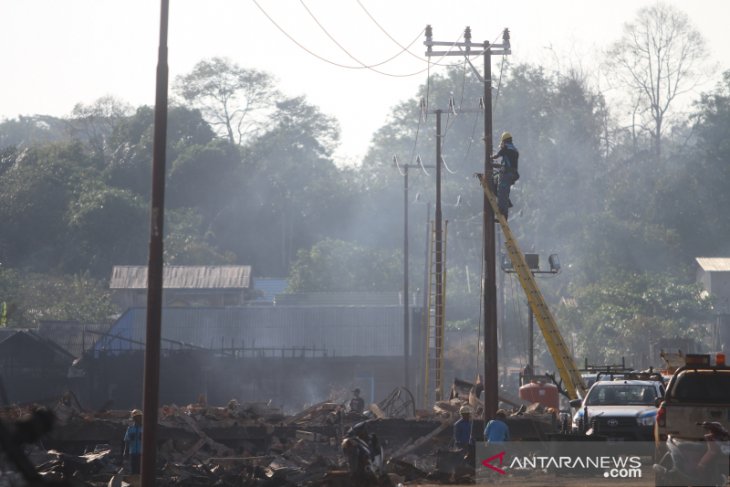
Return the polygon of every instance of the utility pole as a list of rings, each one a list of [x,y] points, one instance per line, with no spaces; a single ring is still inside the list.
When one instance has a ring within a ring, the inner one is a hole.
[[[404,226],[403,249],[404,262],[403,267],[403,310],[404,314],[403,321],[404,353],[404,386],[409,389],[410,383],[410,369],[409,365],[410,359],[410,309],[409,286],[409,213],[408,206],[409,200],[408,196],[409,188],[409,183],[408,172],[410,168],[421,168],[425,167],[418,164],[409,164],[399,165],[397,156],[393,156],[393,160],[394,164],[404,178]]]
[[[410,315],[409,282],[409,259],[408,236],[408,170],[411,165],[406,164],[404,168],[404,222],[403,255],[404,278],[403,287],[403,307],[404,315],[403,319],[404,333],[404,387],[408,390],[410,383],[409,363],[410,357]]]
[[[485,194],[483,206],[484,246],[483,292],[484,334],[485,339],[484,362],[484,386],[485,390],[484,405],[484,419],[490,419],[495,416],[499,401],[497,319],[495,225],[495,216]],[[437,42],[432,40],[432,29],[429,24],[426,28],[426,56],[463,56],[484,55],[484,75],[482,79],[484,86],[484,136],[485,146],[484,175],[493,190],[491,155],[493,151],[492,129],[491,66],[491,56],[511,54],[509,30],[503,30],[503,43],[492,45],[487,41],[480,44],[471,42],[471,28],[465,27],[464,42]],[[432,50],[432,46],[449,46],[450,50],[437,52]]]
[[[441,186],[441,169],[444,162],[442,152],[442,144],[444,135],[442,131],[442,121],[443,109],[436,109],[429,112],[424,105],[424,111],[436,115],[436,192],[434,231],[435,237],[434,250],[436,290],[435,317],[434,348],[435,355],[434,364],[435,378],[434,376],[435,401],[443,400],[443,362],[445,339],[445,253],[445,232],[443,226]],[[449,99],[449,112],[453,114],[482,112],[481,110],[456,108],[452,99]],[[431,367],[428,359],[426,367]],[[427,349],[425,353],[431,353]],[[428,344],[428,335],[426,339]]]
[[[169,0],[161,0],[161,13],[156,86],[152,172],[151,219],[148,265],[146,332],[144,368],[143,403],[144,414],[143,421],[141,472],[141,487],[151,487],[155,486],[156,470],[157,427],[159,402],[161,329],[163,276],[163,239],[166,145],[168,89],[168,61],[167,44]]]

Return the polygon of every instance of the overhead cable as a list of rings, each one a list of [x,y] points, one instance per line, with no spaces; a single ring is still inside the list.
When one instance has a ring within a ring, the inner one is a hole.
[[[428,59],[420,56],[411,52],[409,48],[411,47],[412,43],[407,46],[404,46],[387,31],[372,15],[362,3],[360,0],[356,0],[358,4],[374,24],[392,41],[399,47],[403,48],[402,49],[413,57],[421,61],[428,62]],[[431,62],[437,65],[450,67],[455,65],[449,64],[441,64],[438,62]]]
[[[322,61],[335,66],[346,69],[368,69],[383,75],[391,77],[409,77],[421,74],[429,69],[431,64],[438,64],[438,62],[434,63],[430,61],[427,63],[427,67],[415,72],[402,74],[389,73],[377,70],[362,63],[358,66],[347,65],[330,60],[314,52],[299,42],[274,20],[260,4],[257,0],[253,0],[255,5],[276,28],[296,45],[303,50],[314,57]],[[458,38],[452,45],[447,52],[453,50],[455,44],[458,43],[461,37]],[[446,57],[445,53],[439,60],[439,61]]]
[[[399,46],[403,49],[394,55],[378,63],[372,64],[366,64],[354,56],[332,36],[328,30],[323,25],[305,3],[304,0],[299,1],[310,16],[325,34],[331,40],[346,54],[352,59],[362,66],[362,68],[368,69],[372,69],[387,63],[398,57],[408,50],[424,33],[425,29],[421,30],[415,38],[406,46]],[[388,73],[380,73],[384,75]]]

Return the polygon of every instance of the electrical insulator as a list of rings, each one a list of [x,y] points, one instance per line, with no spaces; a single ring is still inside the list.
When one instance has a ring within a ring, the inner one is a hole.
[[[504,48],[506,49],[510,49],[510,36],[509,29],[505,28],[503,32],[503,38]]]

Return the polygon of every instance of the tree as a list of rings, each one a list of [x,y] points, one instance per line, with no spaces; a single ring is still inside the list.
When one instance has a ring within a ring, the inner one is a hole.
[[[388,250],[361,247],[355,243],[338,240],[327,239],[315,244],[310,250],[300,250],[292,266],[289,278],[289,291],[293,292],[378,291],[393,291],[399,289],[402,276],[402,267],[401,256]]]
[[[623,36],[608,50],[606,63],[609,70],[621,86],[631,90],[635,97],[634,102],[642,127],[650,132],[656,161],[660,161],[662,136],[668,124],[668,117],[678,97],[691,90],[705,79],[704,60],[706,56],[706,47],[703,37],[693,26],[685,13],[668,4],[658,3],[639,10],[635,21],[624,26]]]
[[[16,153],[9,168],[0,175],[0,222],[2,226],[0,233],[0,262],[13,267],[27,267],[31,269],[44,269],[58,265],[64,250],[66,232],[65,215],[70,203],[81,190],[84,181],[99,177],[80,143],[57,143],[43,146],[33,146]]]
[[[246,175],[236,180],[240,185],[225,207],[216,214],[209,228],[222,248],[233,252],[245,262],[255,263],[257,271],[268,276],[286,275],[298,249],[310,247],[323,238],[336,235],[349,224],[350,192],[332,159],[331,154],[338,137],[338,127],[335,120],[323,114],[300,97],[277,103],[277,111],[272,117],[276,124],[265,133],[251,141],[243,150],[243,168],[236,173]]]
[[[77,138],[90,147],[98,159],[101,165],[105,165],[108,146],[108,139],[117,123],[130,115],[131,107],[125,103],[111,96],[105,96],[88,105],[80,103],[76,104],[72,112],[72,116],[68,123],[70,127],[72,136]]]
[[[106,280],[95,280],[86,274],[62,275],[29,273],[0,269],[0,303],[6,302],[8,310],[7,317],[9,326],[25,327],[37,325],[40,320],[69,320],[84,323],[107,323],[119,310],[111,303],[111,297]]]
[[[63,141],[68,138],[68,128],[67,121],[60,118],[43,115],[34,115],[30,116],[20,116],[16,119],[4,120],[0,123],[0,149],[4,149],[10,147],[26,147],[37,144]]]
[[[66,248],[61,265],[64,270],[71,273],[87,272],[98,278],[108,278],[114,265],[135,265],[145,261],[148,249],[147,245],[149,237],[149,209],[144,199],[127,190],[109,187],[99,180],[94,181],[85,181],[66,212]]]
[[[166,211],[164,260],[169,265],[218,265],[232,264],[236,262],[236,256],[231,252],[222,252],[217,249],[217,243],[210,232],[206,232],[206,224],[196,208],[183,208]]]
[[[189,74],[178,77],[175,88],[185,101],[201,111],[211,125],[216,128],[233,144],[240,144],[247,138],[257,133],[265,124],[259,114],[271,112],[273,107],[273,101],[277,94],[272,77],[267,73],[252,69],[243,68],[226,59],[215,57],[209,60],[200,61]]]
[[[711,322],[711,301],[702,295],[700,286],[680,278],[665,274],[620,271],[606,273],[597,281],[587,285],[573,286],[577,307],[571,308],[561,307],[558,311],[558,318],[563,324],[563,328],[572,330],[577,338],[578,355],[583,355],[593,363],[617,363],[623,355],[636,366],[647,366],[655,362],[659,357],[650,357],[646,364],[651,344],[662,338],[670,337],[703,339],[709,336],[707,324]]]
[[[209,222],[230,201],[235,198],[235,192],[239,190],[242,179],[242,167],[241,158],[238,147],[231,144],[227,141],[218,139],[204,145],[190,145],[175,158],[169,166],[168,175],[167,205],[171,208],[193,207],[198,209]]]
[[[111,186],[129,190],[148,199],[151,189],[151,173],[154,111],[151,107],[143,106],[138,108],[134,114],[120,121],[109,138],[109,143],[111,154],[108,165],[104,170],[105,181]],[[209,125],[203,120],[200,111],[178,106],[174,106],[169,108],[167,128],[167,161],[174,161],[179,155],[195,145],[205,145],[212,141],[215,137]]]

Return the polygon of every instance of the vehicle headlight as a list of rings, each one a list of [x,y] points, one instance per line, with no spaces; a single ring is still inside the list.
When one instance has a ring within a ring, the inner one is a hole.
[[[655,422],[655,415],[645,415],[647,416],[642,416],[637,418],[637,422],[639,426],[653,426]]]

